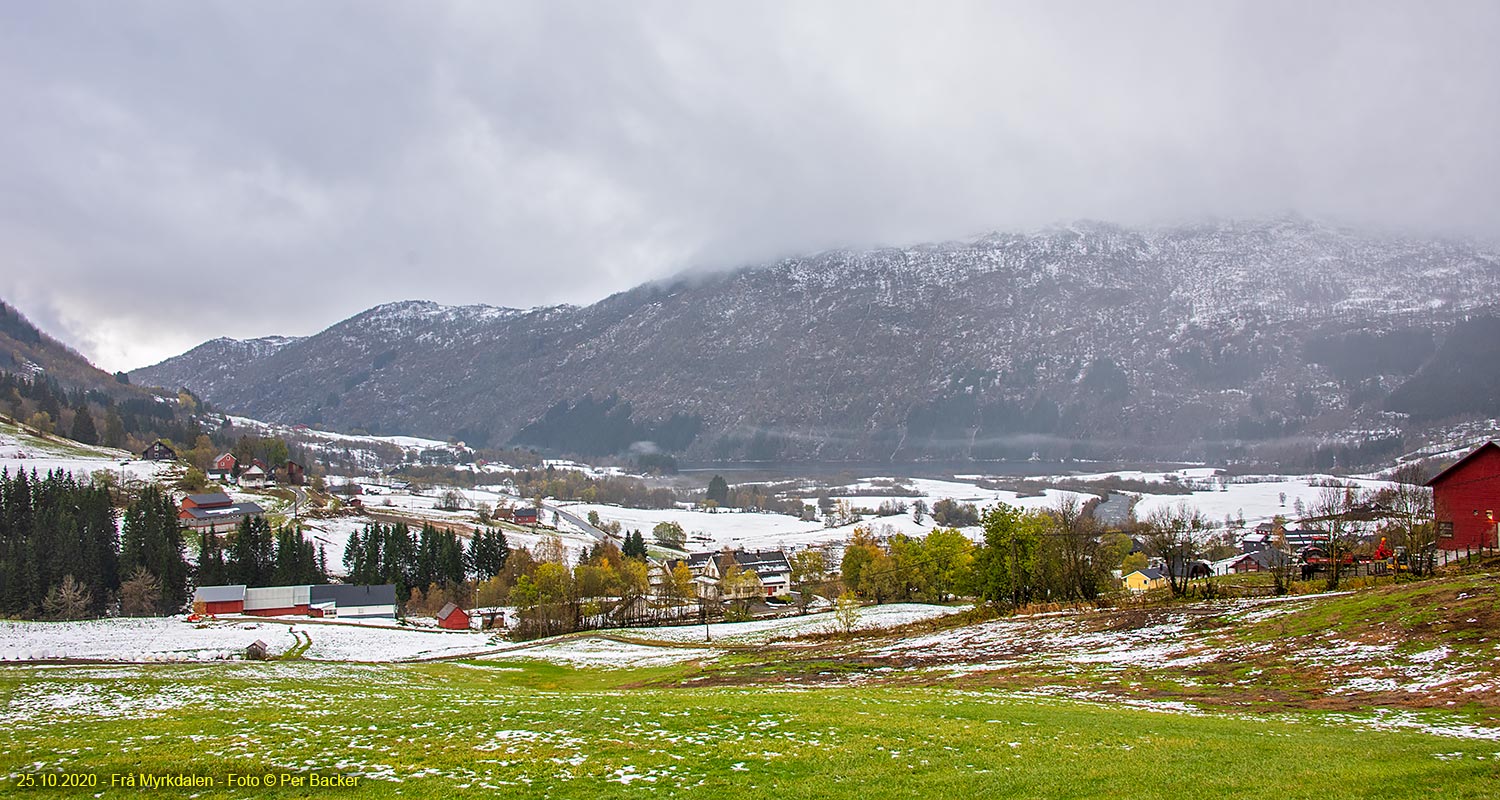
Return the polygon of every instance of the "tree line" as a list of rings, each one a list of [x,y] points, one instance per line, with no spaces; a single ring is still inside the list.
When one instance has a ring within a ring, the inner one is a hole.
[[[119,613],[159,613],[180,610],[186,603],[190,570],[183,551],[183,539],[175,504],[156,484],[146,485],[129,504],[118,528],[109,488],[101,481],[82,480],[60,469],[46,474],[0,471],[0,613],[15,618],[73,619]]]
[[[1039,602],[1091,601],[1113,586],[1111,571],[1119,565],[1132,546],[1129,537],[1116,533],[1105,534],[1074,499],[1064,499],[1051,509],[1026,510],[1000,503],[984,512],[979,520],[985,533],[982,543],[975,543],[955,528],[939,528],[920,538],[897,534],[880,539],[868,528],[856,528],[840,564],[842,586],[859,597],[878,602],[909,601],[943,602],[965,596],[1013,607]]]

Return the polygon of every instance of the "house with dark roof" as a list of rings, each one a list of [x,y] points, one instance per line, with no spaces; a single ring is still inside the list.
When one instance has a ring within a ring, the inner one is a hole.
[[[175,451],[161,440],[157,440],[143,451],[141,455],[141,460],[162,461],[176,461],[178,457]]]
[[[1210,564],[1214,575],[1223,575],[1256,572],[1266,572],[1278,566],[1287,566],[1292,560],[1291,556],[1279,550],[1273,549],[1261,549],[1217,561]]]
[[[1148,590],[1160,588],[1166,585],[1166,577],[1163,571],[1155,568],[1137,569],[1124,576],[1123,581],[1127,589],[1136,592],[1143,592]]]
[[[265,512],[258,504],[251,502],[235,503],[225,493],[204,493],[185,496],[180,505],[179,518],[184,526],[193,532],[223,534],[235,530],[244,518],[262,516]]]
[[[785,553],[780,550],[751,551],[747,550],[734,550],[694,553],[689,555],[687,563],[695,576],[720,581],[727,570],[729,558],[743,570],[755,573],[760,583],[760,592],[768,597],[786,595],[791,591],[790,564]]]

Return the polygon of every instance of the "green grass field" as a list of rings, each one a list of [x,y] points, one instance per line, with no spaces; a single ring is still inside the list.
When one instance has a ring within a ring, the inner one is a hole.
[[[226,774],[362,775],[357,788],[235,788],[234,796],[398,796],[899,798],[922,797],[1263,797],[1288,798],[1405,797],[1484,798],[1500,793],[1500,742],[1437,736],[1414,729],[1380,729],[1380,714],[1332,716],[1311,712],[1266,716],[1179,713],[1021,697],[1001,691],[899,686],[675,688],[699,668],[689,665],[643,670],[577,670],[528,661],[381,666],[306,662],[0,669],[0,695],[5,707],[0,746],[8,794],[46,774],[98,775],[98,786],[71,790],[40,788],[35,793],[142,794],[138,788],[109,787],[111,773],[198,773],[223,781]],[[162,789],[145,794],[212,797],[222,790]],[[1402,718],[1439,724],[1464,721],[1455,713]]]

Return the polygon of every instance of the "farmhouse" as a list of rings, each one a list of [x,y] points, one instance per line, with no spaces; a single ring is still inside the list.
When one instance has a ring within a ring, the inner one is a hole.
[[[1469,453],[1453,465],[1428,481],[1427,486],[1432,487],[1438,548],[1450,550],[1463,550],[1497,546],[1496,514],[1500,514],[1500,446],[1491,440]]]
[[[217,481],[228,481],[233,479],[237,464],[237,459],[232,453],[226,452],[215,457],[211,463],[207,474],[210,479]]]
[[[218,492],[188,495],[181,502],[179,518],[187,528],[200,534],[206,532],[217,534],[227,533],[237,528],[243,518],[260,516],[265,512],[258,504],[251,502],[235,503],[225,494]]]
[[[1165,575],[1161,570],[1153,568],[1136,570],[1124,576],[1123,580],[1127,589],[1137,593],[1165,586]]]
[[[514,523],[520,525],[536,525],[538,522],[538,513],[535,507],[526,506],[513,509],[511,518]]]
[[[288,460],[285,465],[287,480],[288,485],[300,486],[305,484],[305,468],[299,463],[292,460]]]
[[[1285,566],[1290,563],[1291,557],[1279,550],[1271,549],[1261,549],[1213,562],[1211,566],[1213,574],[1222,575],[1260,572],[1266,572],[1277,566]]]
[[[159,461],[170,461],[177,460],[177,455],[175,451],[161,440],[157,440],[143,451],[141,455],[142,460]]]
[[[757,574],[762,592],[767,597],[789,594],[791,589],[790,579],[791,569],[785,553],[779,550],[755,551],[735,550],[722,552],[705,552],[690,554],[688,564],[695,576],[720,581],[727,566],[726,558],[731,559],[742,569]]]
[[[243,488],[264,488],[268,482],[268,476],[265,470],[256,464],[252,464],[249,468],[240,473],[238,480],[238,484]]]

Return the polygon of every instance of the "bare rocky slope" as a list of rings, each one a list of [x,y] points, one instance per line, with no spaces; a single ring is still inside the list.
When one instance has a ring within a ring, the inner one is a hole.
[[[585,307],[563,306],[523,310],[410,301],[378,306],[307,338],[212,342],[130,375],[134,383],[189,388],[223,408],[274,421],[462,439],[473,445],[519,443],[589,455],[619,452],[644,442],[697,459],[892,460],[1085,456],[1151,458],[1251,456],[1314,467],[1384,457],[1426,426],[1463,417],[1499,414],[1500,345],[1485,340],[1500,302],[1500,254],[1469,243],[1365,234],[1296,218],[1142,230],[1093,223],[911,248],[831,252],[723,273],[693,274],[641,286]],[[1464,374],[1475,385],[1458,398],[1435,378]]]

